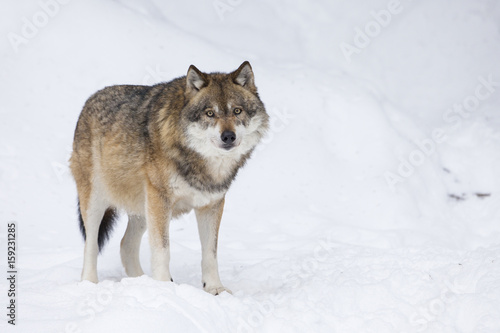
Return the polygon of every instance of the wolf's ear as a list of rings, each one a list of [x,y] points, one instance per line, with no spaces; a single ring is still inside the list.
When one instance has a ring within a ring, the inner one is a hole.
[[[234,83],[239,85],[255,93],[257,90],[254,81],[254,75],[250,64],[248,61],[244,61],[237,70],[232,73],[231,73],[233,80]]]
[[[190,94],[194,94],[202,88],[208,85],[208,81],[206,75],[200,71],[193,65],[191,65],[188,70],[186,78],[187,90]]]

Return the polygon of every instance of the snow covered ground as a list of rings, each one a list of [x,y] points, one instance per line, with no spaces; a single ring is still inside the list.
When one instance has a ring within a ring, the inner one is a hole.
[[[7,279],[0,279],[0,332],[454,332],[500,332],[500,3],[495,0],[371,0],[273,1],[217,0],[211,1],[39,0],[0,2],[0,268],[6,272],[7,224],[16,220],[18,249],[17,319],[15,328],[7,323]],[[228,193],[220,236],[219,263],[222,282],[235,293],[215,297],[201,290],[200,247],[193,214],[171,223],[171,271],[176,283],[152,281],[147,238],[141,246],[141,260],[147,276],[127,279],[119,259],[119,242],[127,224],[122,220],[99,261],[99,285],[79,281],[83,258],[83,245],[76,219],[76,190],[67,165],[76,121],[85,100],[95,91],[109,84],[151,84],[184,75],[191,63],[204,71],[232,71],[246,59],[252,63],[259,91],[272,118],[272,130]]]

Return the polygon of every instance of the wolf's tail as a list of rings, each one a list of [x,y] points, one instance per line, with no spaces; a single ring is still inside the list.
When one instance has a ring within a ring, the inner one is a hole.
[[[117,219],[118,219],[118,215],[115,208],[108,208],[105,212],[100,224],[98,234],[98,242],[99,252],[101,252],[103,248],[107,241],[108,241]],[[85,241],[86,238],[86,233],[84,224],[80,208],[80,203],[78,199],[78,208],[79,224],[80,230]]]

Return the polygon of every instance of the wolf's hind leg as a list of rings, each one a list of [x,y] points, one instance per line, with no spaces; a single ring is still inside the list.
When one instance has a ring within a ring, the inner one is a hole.
[[[126,231],[122,239],[121,244],[120,252],[122,263],[128,276],[135,277],[143,275],[144,273],[141,267],[139,257],[140,246],[143,234],[146,230],[146,221],[143,216],[129,215],[129,219]]]
[[[97,257],[99,253],[98,237],[100,225],[108,205],[94,197],[91,196],[90,200],[86,201],[82,200],[80,204],[81,213],[85,230],[85,238],[84,261],[81,279],[90,281],[96,283],[98,282],[97,271]]]

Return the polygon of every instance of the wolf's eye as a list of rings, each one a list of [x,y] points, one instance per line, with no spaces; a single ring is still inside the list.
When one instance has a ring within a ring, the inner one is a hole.
[[[214,116],[214,112],[212,111],[207,111],[206,114],[208,117],[213,117]]]
[[[242,110],[241,108],[235,108],[233,112],[238,115],[239,114],[243,111]]]

